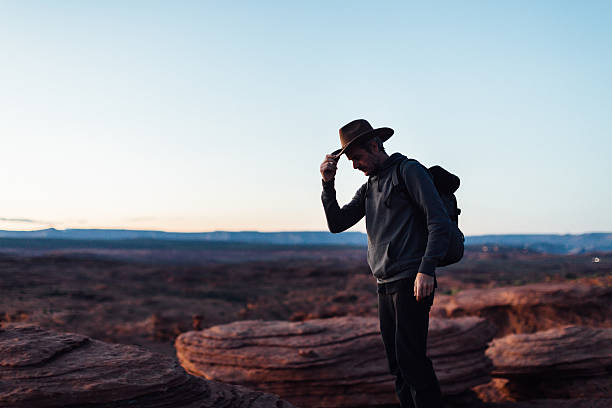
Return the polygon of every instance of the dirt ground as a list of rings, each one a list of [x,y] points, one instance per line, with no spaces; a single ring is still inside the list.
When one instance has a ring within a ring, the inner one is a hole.
[[[0,252],[0,321],[25,321],[62,331],[77,332],[105,341],[140,345],[168,355],[174,355],[173,341],[180,332],[243,319],[296,320],[347,315],[377,315],[376,285],[367,265],[365,247],[270,247],[248,248],[225,247],[209,249],[187,248],[105,248],[34,250],[3,248]],[[612,275],[611,254],[589,254],[566,256],[546,255],[507,249],[483,252],[480,248],[470,248],[461,264],[438,269],[438,293],[450,295],[467,288],[519,285],[532,282],[598,279]],[[596,255],[600,262],[592,262]]]

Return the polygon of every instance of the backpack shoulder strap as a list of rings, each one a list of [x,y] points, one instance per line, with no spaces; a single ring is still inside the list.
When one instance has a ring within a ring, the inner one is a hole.
[[[408,201],[413,203],[413,201],[409,193],[403,176],[401,173],[403,165],[409,161],[417,161],[409,158],[403,158],[396,166],[392,173],[392,195],[391,193],[385,202],[386,207],[391,207],[391,202],[395,194],[398,194]]]
[[[365,184],[365,186],[361,199],[362,205],[365,205],[365,203],[367,196],[369,188],[369,177]]]
[[[397,164],[395,170],[392,175],[392,185],[400,191],[407,193],[407,188],[403,177],[401,173],[401,168],[403,164],[409,161],[416,161],[415,159],[405,158]]]

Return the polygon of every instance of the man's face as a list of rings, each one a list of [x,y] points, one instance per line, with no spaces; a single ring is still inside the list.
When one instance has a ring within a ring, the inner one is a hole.
[[[347,158],[352,162],[353,168],[362,171],[367,176],[371,175],[376,169],[376,164],[374,158],[374,154],[370,152],[362,147],[353,147],[346,151]]]

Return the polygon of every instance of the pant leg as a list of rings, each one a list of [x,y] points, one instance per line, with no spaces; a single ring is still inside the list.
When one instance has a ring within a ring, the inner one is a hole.
[[[409,386],[404,383],[398,363],[396,352],[396,319],[395,306],[393,297],[393,293],[387,293],[390,285],[380,285],[378,289],[378,309],[381,333],[384,345],[390,373],[395,377],[395,388],[400,400],[401,408],[415,408],[412,399]]]
[[[430,359],[426,356],[429,313],[434,297],[433,293],[425,299],[417,302],[414,296],[414,279],[405,279],[392,296],[396,314],[395,327],[395,351],[396,359],[404,384],[403,388],[397,392],[401,400],[411,398],[416,408],[435,408],[442,407],[442,399],[439,384]]]

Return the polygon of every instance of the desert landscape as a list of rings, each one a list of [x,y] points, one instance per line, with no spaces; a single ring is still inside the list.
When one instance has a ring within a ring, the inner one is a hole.
[[[365,260],[364,246],[217,244],[213,243],[89,244],[85,247],[61,243],[12,246],[7,238],[0,253],[0,358],[0,406],[31,407],[71,406],[235,407],[388,407],[397,406],[378,331],[376,287]],[[448,406],[519,407],[603,407],[612,405],[612,256],[607,252],[555,255],[515,248],[471,246],[461,263],[437,270],[438,286],[432,313],[428,348]]]
[[[0,1],[1,174],[0,239],[0,408],[400,408],[381,336],[376,275],[387,278],[411,275],[404,268],[418,267],[426,276],[439,264],[455,261],[465,245],[462,261],[439,269],[425,337],[425,304],[405,303],[406,281],[380,288],[391,299],[384,310],[395,316],[396,326],[383,324],[385,339],[395,338],[401,406],[438,405],[441,396],[446,408],[612,408],[612,119],[612,1],[91,1],[13,1]],[[418,297],[432,290],[432,278],[418,276]],[[426,351],[441,387],[438,392]]]

